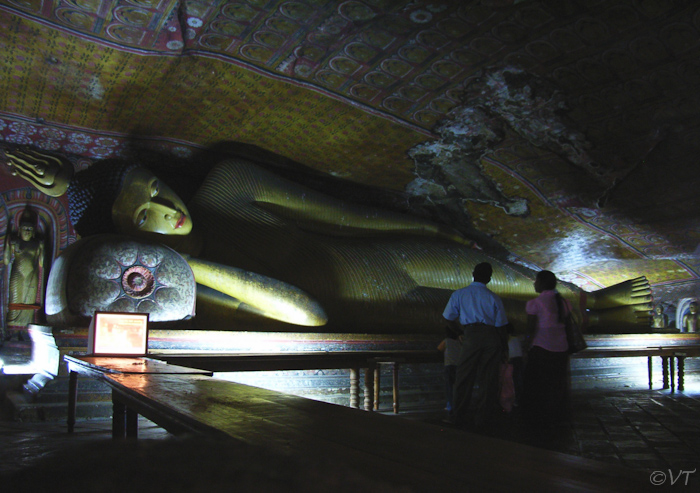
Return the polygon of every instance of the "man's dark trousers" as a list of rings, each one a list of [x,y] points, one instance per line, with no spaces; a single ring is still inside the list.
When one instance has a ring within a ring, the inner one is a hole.
[[[470,405],[475,385],[480,386],[475,404],[475,411],[473,424],[477,427],[483,427],[496,409],[499,386],[499,369],[503,359],[504,340],[502,336],[503,329],[483,324],[472,324],[465,326],[461,352],[457,370],[454,392],[454,405],[453,418],[457,424],[467,426],[471,424],[468,418]]]

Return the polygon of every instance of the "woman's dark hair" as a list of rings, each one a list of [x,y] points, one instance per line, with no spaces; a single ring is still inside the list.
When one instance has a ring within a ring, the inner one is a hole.
[[[555,274],[550,271],[546,270],[541,270],[537,275],[537,279],[539,283],[542,290],[553,290],[556,288],[557,280]]]

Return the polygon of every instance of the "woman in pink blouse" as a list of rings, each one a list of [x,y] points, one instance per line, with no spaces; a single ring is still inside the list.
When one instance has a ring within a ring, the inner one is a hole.
[[[528,331],[532,338],[527,357],[524,379],[523,418],[533,426],[549,426],[566,422],[568,417],[568,383],[567,379],[568,357],[568,346],[565,328],[565,319],[571,312],[571,304],[555,291],[557,280],[552,272],[544,270],[537,274],[535,282],[535,291],[541,295],[525,304],[528,321]]]

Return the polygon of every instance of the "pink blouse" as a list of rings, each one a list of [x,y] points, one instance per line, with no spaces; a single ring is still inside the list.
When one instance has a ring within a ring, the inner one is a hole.
[[[527,302],[526,307],[526,313],[537,317],[536,329],[532,343],[533,346],[538,346],[546,350],[554,352],[562,352],[567,351],[568,347],[564,323],[558,321],[558,309],[556,299],[556,291],[552,290],[548,290],[542,292],[538,297]],[[565,309],[565,313],[571,313],[571,305],[566,299],[562,299]]]

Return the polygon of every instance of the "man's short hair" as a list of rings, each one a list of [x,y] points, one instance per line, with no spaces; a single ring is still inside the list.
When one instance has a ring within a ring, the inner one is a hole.
[[[491,278],[493,271],[491,264],[487,262],[483,262],[477,265],[476,265],[473,272],[473,276],[475,280],[480,281],[485,280],[487,281]]]

